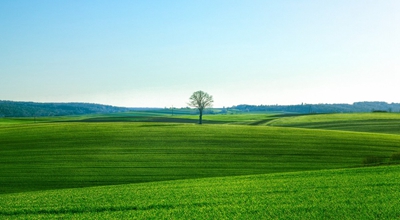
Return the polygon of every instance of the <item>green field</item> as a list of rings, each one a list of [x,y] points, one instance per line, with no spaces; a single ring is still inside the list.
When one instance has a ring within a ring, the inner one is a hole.
[[[302,172],[218,178],[195,179],[191,180],[158,182],[115,186],[80,188],[0,195],[0,217],[7,219],[143,219],[314,219],[398,219],[400,215],[400,184],[398,180],[400,166],[388,166],[386,167],[374,167],[358,169],[328,170],[313,172]]]
[[[322,215],[333,220],[339,212],[339,218],[355,219],[358,212],[367,219],[400,217],[399,212],[394,207],[398,206],[398,193],[385,193],[399,188],[399,184],[394,180],[399,171],[398,160],[393,156],[400,153],[399,114],[334,114],[297,116],[293,115],[259,114],[205,115],[205,125],[196,125],[197,115],[178,114],[173,116],[162,112],[132,112],[109,115],[94,115],[70,117],[0,119],[0,216],[7,218],[166,218],[214,218],[231,219],[237,217],[244,219],[255,218],[319,219]],[[371,166],[384,165],[379,167],[356,168]]]
[[[349,113],[345,114],[328,114],[306,115],[294,117],[287,117],[281,118],[277,120],[272,121],[267,125],[274,126],[289,127],[308,128],[317,129],[338,130],[351,131],[366,132],[377,133],[400,134],[400,114],[396,113]]]

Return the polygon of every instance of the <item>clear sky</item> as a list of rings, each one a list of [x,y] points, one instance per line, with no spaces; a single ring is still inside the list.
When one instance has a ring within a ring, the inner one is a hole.
[[[375,101],[400,102],[400,0],[334,0],[330,1],[286,0],[282,1],[254,0],[173,0],[127,1],[97,0],[11,0],[0,2],[0,100],[51,102],[88,102],[130,107],[186,107],[192,93],[200,89],[214,96],[214,107],[251,104],[350,103],[358,101]]]

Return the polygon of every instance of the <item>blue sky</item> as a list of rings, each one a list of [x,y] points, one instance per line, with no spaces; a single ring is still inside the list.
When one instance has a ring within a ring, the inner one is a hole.
[[[394,0],[373,1],[369,0],[302,1],[297,0],[277,1],[224,1],[220,0],[206,1],[134,1],[26,0],[0,1],[0,100],[51,102],[88,102],[133,107],[186,107],[191,94],[200,89],[214,96],[214,107],[251,104],[350,103],[358,101],[375,101],[400,102],[399,84],[400,78],[400,1]]]

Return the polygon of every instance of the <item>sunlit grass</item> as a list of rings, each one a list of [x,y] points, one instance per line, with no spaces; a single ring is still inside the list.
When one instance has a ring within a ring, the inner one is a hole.
[[[329,114],[309,115],[289,117],[283,117],[270,122],[268,125],[273,126],[306,128],[319,129],[338,130],[353,131],[377,133],[400,134],[400,113],[353,113],[351,114]]]
[[[113,219],[284,219],[397,219],[400,215],[400,196],[398,176],[400,166],[387,166],[356,169],[330,170],[262,175],[172,181],[72,189],[0,195],[0,217],[8,219]]]
[[[371,155],[388,159],[400,149],[400,137],[396,135],[386,135],[299,129],[258,126],[218,125],[205,125],[169,123],[75,123],[43,123],[29,124],[7,127],[0,127],[0,159],[1,163],[0,178],[0,193],[105,185],[207,177],[258,174],[362,166],[365,158]]]
[[[391,219],[399,217],[399,185],[398,180],[399,166],[356,168],[367,165],[386,165],[399,163],[400,139],[398,126],[399,114],[334,114],[299,116],[294,117],[268,114],[205,115],[206,125],[196,125],[197,115],[170,115],[160,112],[129,112],[107,115],[93,115],[66,117],[26,118],[0,118],[0,218],[9,219],[228,219]],[[325,170],[337,168],[352,168],[340,170]],[[250,126],[266,124],[276,126]]]

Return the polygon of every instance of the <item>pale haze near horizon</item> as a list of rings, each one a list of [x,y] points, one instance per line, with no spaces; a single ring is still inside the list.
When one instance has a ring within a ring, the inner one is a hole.
[[[0,6],[0,100],[48,102],[88,102],[130,107],[186,107],[192,93],[200,89],[214,96],[214,107],[230,106],[241,104],[267,105],[271,104],[330,103],[351,103],[359,101],[375,101],[400,102],[399,84],[400,80],[400,1],[395,0],[371,1],[365,0],[303,1],[94,1],[1,1]]]

